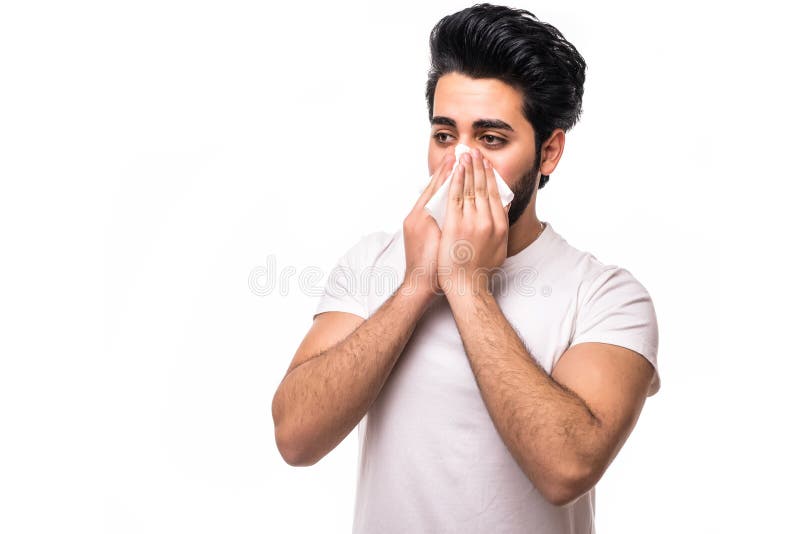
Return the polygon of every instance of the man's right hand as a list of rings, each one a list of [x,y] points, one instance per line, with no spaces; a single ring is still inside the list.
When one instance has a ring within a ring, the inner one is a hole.
[[[441,238],[441,232],[435,220],[425,209],[426,204],[446,179],[455,162],[455,154],[448,151],[443,158],[428,185],[419,198],[409,214],[404,220],[403,229],[406,264],[406,270],[403,284],[407,291],[424,296],[428,301],[432,301],[442,293],[438,283],[437,270],[437,260],[439,243]]]

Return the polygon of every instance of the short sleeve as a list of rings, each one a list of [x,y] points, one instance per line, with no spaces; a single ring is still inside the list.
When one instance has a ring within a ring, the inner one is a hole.
[[[364,284],[365,276],[387,239],[391,236],[385,232],[378,231],[363,236],[340,257],[329,273],[321,295],[313,315],[328,311],[342,311],[352,313],[365,319],[369,317],[367,302],[368,292],[368,285]]]
[[[575,331],[572,345],[584,342],[599,342],[617,345],[630,349],[640,354],[652,364],[655,370],[647,395],[651,396],[660,389],[660,377],[657,366],[658,336],[657,318],[651,296],[643,285],[626,269],[614,265],[602,271],[581,293],[582,297],[577,312]]]

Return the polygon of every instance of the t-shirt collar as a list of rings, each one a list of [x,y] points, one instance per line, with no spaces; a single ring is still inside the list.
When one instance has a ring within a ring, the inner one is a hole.
[[[557,239],[558,235],[553,229],[551,223],[542,221],[544,228],[540,235],[534,241],[517,253],[506,259],[500,268],[504,272],[509,273],[514,271],[521,267],[534,265],[539,263],[542,259],[546,257],[553,242]]]

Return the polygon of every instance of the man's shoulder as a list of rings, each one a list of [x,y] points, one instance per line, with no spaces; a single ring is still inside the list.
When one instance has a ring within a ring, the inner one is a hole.
[[[370,255],[377,255],[402,242],[402,230],[375,230],[363,234],[356,245],[359,249]]]
[[[597,258],[595,254],[572,244],[556,232],[548,256],[550,269],[569,279],[571,283],[581,283],[594,278],[602,271],[610,266]]]
[[[624,266],[614,262],[610,262],[605,259],[601,259],[594,253],[573,245],[559,236],[556,243],[553,266],[557,272],[564,274],[569,273],[570,283],[578,286],[579,293],[584,294],[590,288],[599,284],[605,284],[612,281],[617,283],[611,285],[624,285],[628,287],[635,285],[646,291],[645,287],[632,272]]]
[[[359,237],[346,253],[352,267],[364,269],[376,266],[387,254],[398,246],[402,246],[403,240],[402,229],[398,230],[375,230],[364,233]]]
[[[599,299],[601,294],[606,305],[622,305],[634,300],[651,300],[649,292],[645,286],[634,273],[625,266],[600,259],[593,253],[573,247],[569,245],[567,255],[571,257],[570,261],[574,266],[573,272],[574,282],[577,286],[578,307]]]
[[[376,249],[380,250],[396,242],[398,238],[402,240],[402,230],[375,230],[370,232],[363,234],[361,238],[365,247],[373,250]]]

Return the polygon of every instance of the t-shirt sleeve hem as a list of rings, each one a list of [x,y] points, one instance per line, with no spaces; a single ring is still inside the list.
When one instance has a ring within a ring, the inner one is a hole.
[[[317,306],[313,313],[313,317],[321,313],[329,311],[335,311],[348,312],[358,316],[364,319],[368,319],[368,314],[363,307],[355,304],[350,304],[341,301],[333,302],[327,302],[323,300]]]
[[[591,342],[605,343],[620,346],[631,350],[639,354],[651,364],[655,371],[648,390],[647,397],[651,396],[658,392],[660,388],[660,376],[655,356],[656,352],[655,348],[638,340],[630,339],[624,339],[617,336],[587,335],[587,336],[575,338],[572,342],[570,346],[576,345],[580,343]]]

